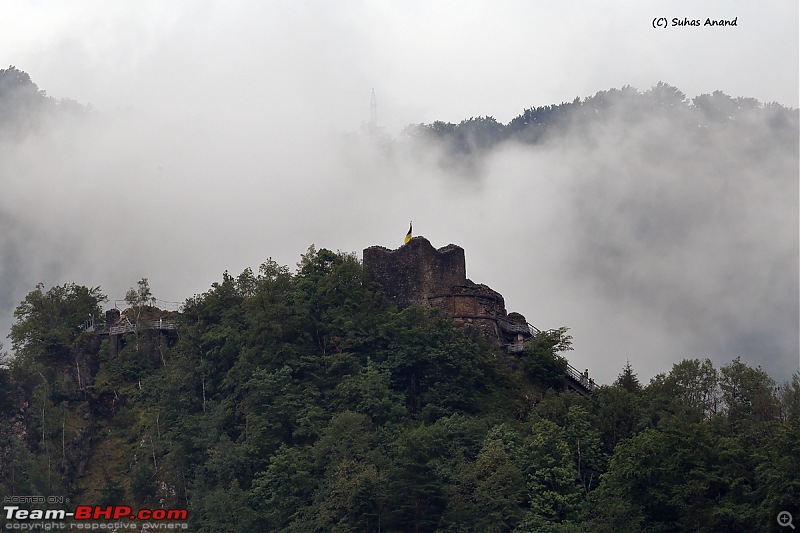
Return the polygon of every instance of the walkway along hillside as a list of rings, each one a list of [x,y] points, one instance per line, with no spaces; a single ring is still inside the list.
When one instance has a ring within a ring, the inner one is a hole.
[[[99,335],[108,335],[111,353],[112,356],[116,356],[121,346],[122,336],[131,333],[139,333],[152,330],[164,332],[177,331],[178,327],[177,316],[179,311],[171,311],[152,306],[145,306],[138,315],[138,319],[134,317],[133,309],[129,308],[122,311],[115,306],[105,312],[105,322],[101,325],[96,323],[93,316],[83,324],[82,330]]]

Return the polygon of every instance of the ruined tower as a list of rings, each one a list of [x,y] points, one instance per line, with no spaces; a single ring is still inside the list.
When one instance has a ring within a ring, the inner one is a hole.
[[[466,277],[464,249],[453,244],[437,249],[424,237],[414,237],[407,243],[394,251],[380,246],[373,246],[363,250],[363,266],[372,278],[381,285],[388,297],[400,308],[411,306],[440,309],[471,333],[478,333],[489,339],[505,345],[519,345],[532,334],[524,316],[517,313],[507,314],[503,296],[486,285],[474,283]]]
[[[403,308],[413,305],[421,307],[430,307],[428,299],[431,295],[444,292],[451,286],[463,284],[466,280],[466,271],[464,251],[461,247],[452,244],[436,250],[425,237],[414,237],[408,243],[393,251],[381,246],[373,246],[363,251],[363,262],[365,270],[381,285],[385,293],[398,307]]]

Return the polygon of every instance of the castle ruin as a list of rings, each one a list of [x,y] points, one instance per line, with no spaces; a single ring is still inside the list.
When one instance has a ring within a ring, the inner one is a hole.
[[[523,352],[526,341],[539,331],[519,313],[507,313],[503,296],[486,285],[474,283],[466,277],[466,267],[464,249],[452,243],[436,250],[425,237],[415,237],[395,251],[378,245],[363,249],[363,267],[372,278],[381,285],[385,294],[400,308],[412,306],[440,310],[464,328],[465,334],[474,340],[481,336],[504,347],[511,353]],[[588,378],[588,370],[582,373],[567,363],[565,382],[567,387],[587,397],[592,393],[594,382]]]
[[[440,309],[457,323],[463,326],[470,336],[481,335],[490,340],[509,347],[509,351],[520,351],[524,341],[531,337],[534,330],[527,322],[524,316],[518,313],[507,313],[503,296],[486,285],[474,283],[466,277],[465,257],[463,248],[453,244],[437,249],[425,237],[415,237],[395,251],[378,245],[363,250],[363,266],[373,279],[380,284],[389,298],[400,308],[411,306]]]

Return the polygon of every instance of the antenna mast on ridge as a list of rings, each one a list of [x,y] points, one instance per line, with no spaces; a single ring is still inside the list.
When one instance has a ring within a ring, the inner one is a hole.
[[[370,116],[369,125],[371,129],[377,128],[377,101],[374,88],[372,90],[370,102]]]

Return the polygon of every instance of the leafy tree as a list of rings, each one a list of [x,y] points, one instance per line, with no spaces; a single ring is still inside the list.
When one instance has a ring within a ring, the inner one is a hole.
[[[800,487],[800,424],[795,420],[791,424],[778,427],[770,440],[755,452],[755,471],[759,495],[762,499],[759,510],[759,515],[761,523],[771,523],[780,511],[798,512],[798,505],[796,496]]]
[[[387,463],[384,456],[375,449],[377,436],[369,418],[361,414],[345,411],[334,416],[314,447],[316,469],[320,474],[321,480],[314,498],[314,503],[310,511],[316,529],[328,531],[362,531],[377,530],[385,519],[387,491]]]
[[[0,416],[8,412],[13,407],[11,392],[12,394],[11,376],[8,365],[11,361],[11,357],[7,352],[3,350],[3,346],[0,342]]]
[[[284,530],[295,520],[299,521],[306,507],[313,497],[313,493],[319,481],[312,471],[314,459],[309,449],[302,447],[292,447],[282,444],[280,448],[272,455],[266,468],[254,477],[251,498],[254,508],[261,515],[262,530]]]
[[[738,107],[735,101],[729,96],[721,91],[714,91],[711,95],[707,94],[702,94],[696,97],[692,101],[694,107],[702,113],[706,120],[716,122],[726,122],[732,118],[737,114]]]
[[[150,289],[148,279],[146,278],[142,278],[137,283],[137,288],[131,288],[126,292],[125,299],[128,304],[135,309],[137,320],[145,307],[152,307],[155,303],[156,300]]]
[[[369,357],[367,363],[356,376],[346,376],[336,388],[336,395],[342,397],[344,405],[354,407],[357,412],[370,416],[373,421],[380,425],[390,422],[395,422],[408,413],[403,404],[403,396],[391,388],[391,373],[387,370],[383,370]]]
[[[137,503],[144,506],[152,504],[156,493],[156,487],[154,481],[155,472],[149,462],[145,461],[138,464],[133,470],[131,476],[131,491]]]
[[[789,422],[793,424],[800,422],[800,371],[793,374],[790,380],[783,384],[780,388],[778,398],[780,403],[781,417],[785,422]]]
[[[562,430],[554,423],[547,420],[540,420],[532,426],[530,435],[525,439],[524,452],[530,510],[524,521],[524,527],[541,529],[553,524],[558,524],[575,520],[581,499],[581,487],[577,482],[579,478],[568,442]]]
[[[39,283],[34,290],[30,292],[14,311],[15,322],[12,326],[9,334],[16,357],[26,361],[32,361],[44,359],[56,360],[63,359],[67,356],[72,343],[81,332],[81,328],[89,318],[102,316],[101,303],[107,300],[98,287],[92,288],[71,284],[53,287],[45,292],[43,283]]]
[[[593,415],[594,426],[600,431],[603,440],[606,453],[611,454],[616,446],[622,441],[630,438],[640,430],[645,418],[645,412],[641,395],[632,394],[616,386],[603,386],[598,388],[593,392],[592,399],[594,404]]]
[[[600,475],[605,472],[607,459],[602,447],[600,433],[593,425],[593,421],[587,409],[580,405],[574,405],[569,408],[564,432],[572,454],[575,467],[584,495],[588,494],[599,483]]]
[[[299,270],[295,279],[297,291],[297,302],[307,314],[308,334],[312,338],[316,348],[322,355],[375,348],[379,332],[378,324],[386,318],[390,308],[389,302],[380,292],[375,284],[369,281],[359,262],[353,254],[336,253],[325,249],[316,250],[312,245],[298,265]]]
[[[198,501],[195,513],[189,514],[195,525],[194,530],[205,533],[228,532],[232,533],[244,531],[256,531],[257,516],[249,504],[248,494],[242,489],[237,481],[233,480],[229,485],[216,487],[205,493],[203,498]]]
[[[644,391],[631,365],[628,361],[617,379],[611,386],[603,386],[595,388],[592,396],[593,404],[593,425],[599,431],[603,441],[605,453],[610,455],[618,443],[633,436],[640,429],[645,420],[644,399]]]
[[[676,87],[667,84],[660,81],[648,91],[643,94],[650,99],[656,110],[673,110],[685,107],[686,99],[686,95]]]
[[[8,69],[0,69],[0,137],[4,135],[19,134],[25,126],[38,124],[42,114],[50,102],[44,91],[40,91],[28,74],[11,65]]]
[[[526,344],[522,357],[523,366],[529,376],[547,388],[563,389],[568,364],[566,359],[557,353],[572,350],[571,343],[572,337],[567,334],[568,328],[563,327],[553,330],[537,333],[530,342]]]
[[[320,432],[324,414],[318,409],[313,400],[319,393],[317,389],[308,383],[302,383],[294,377],[290,367],[286,366],[275,372],[257,371],[248,383],[248,393],[242,406],[242,412],[246,421],[249,441],[262,454],[268,456],[283,444],[295,445],[309,442]]]
[[[527,495],[525,477],[513,459],[497,441],[488,441],[474,462],[475,487],[472,497],[472,511],[474,518],[473,524],[476,531],[512,531],[522,520],[525,514]]]
[[[676,417],[688,422],[698,422],[704,420],[710,420],[720,409],[721,402],[718,373],[709,359],[703,361],[695,360],[684,360],[675,364],[669,375],[660,374],[654,377],[646,392],[646,399],[650,403],[651,423],[658,424],[660,420]]]
[[[453,325],[451,321],[438,316],[430,316],[420,308],[410,307],[398,313],[395,319],[384,325],[384,333],[389,343],[376,357],[382,367],[391,372],[393,388],[405,395],[409,411],[413,414],[420,413],[432,420],[458,410],[473,411],[477,408],[476,401],[479,392],[485,388],[487,354],[483,348],[465,338]]]
[[[439,527],[446,508],[446,496],[444,482],[437,476],[435,459],[441,454],[441,434],[438,427],[423,425],[415,427],[407,427],[403,433],[399,434],[393,443],[392,462],[389,475],[386,526],[387,530],[405,529],[415,531],[433,531]]]
[[[146,309],[155,305],[156,300],[151,292],[147,278],[142,278],[137,283],[137,289],[131,288],[126,292],[125,299],[134,313],[134,334],[136,338],[136,350],[139,351],[139,325],[142,318],[142,314]]]
[[[99,492],[101,496],[97,504],[105,506],[112,505],[119,505],[119,501],[124,501],[125,497],[125,489],[121,486],[117,477],[110,475],[104,468],[103,473],[103,485],[100,487]]]
[[[6,494],[37,494],[32,477],[34,466],[35,456],[20,437],[9,432],[8,436],[0,441],[5,451],[5,460],[0,466],[0,485]]]
[[[600,486],[591,496],[587,515],[597,531],[609,531],[625,520],[630,520],[636,530],[655,531],[752,531],[758,528],[750,487],[752,483],[752,468],[745,452],[735,441],[714,436],[706,425],[699,423],[687,424],[677,420],[662,431],[651,428],[618,445],[611,460],[608,472],[602,479]]]
[[[757,421],[764,422],[774,420],[778,415],[778,404],[775,394],[775,382],[769,375],[760,368],[753,369],[742,362],[739,357],[721,369],[720,387],[728,421],[731,428],[735,430],[741,429],[746,424]]]
[[[242,306],[244,298],[235,281],[226,271],[221,283],[215,282],[210,290],[204,294],[188,299],[184,308],[184,315],[191,326],[185,332],[187,349],[199,355],[198,371],[200,375],[201,396],[204,403],[213,398],[219,400],[236,387],[236,382],[226,381],[227,375],[239,358],[247,325],[245,311]]]

